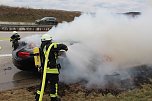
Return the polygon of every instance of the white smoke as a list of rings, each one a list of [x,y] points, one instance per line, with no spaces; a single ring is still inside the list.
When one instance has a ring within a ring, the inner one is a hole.
[[[75,42],[75,44],[68,46],[69,50],[67,52],[67,58],[62,59],[62,69],[60,77],[62,82],[71,83],[78,82],[82,80],[86,80],[88,85],[96,85],[100,86],[100,85],[104,84],[104,75],[111,74],[121,69],[130,68],[134,66],[141,65],[145,64],[150,65],[152,64],[151,59],[152,61],[152,45],[151,47],[152,39],[152,27],[151,29],[152,24],[151,20],[152,16],[152,11],[150,10],[148,11],[142,12],[142,14],[134,18],[121,14],[108,13],[108,11],[98,11],[92,14],[83,14],[79,17],[75,18],[73,22],[67,23],[65,22],[50,30],[48,33],[52,33],[55,40],[70,41]]]
[[[27,43],[30,43],[32,45],[33,43],[34,47],[39,47],[41,43],[41,39],[40,41],[41,35],[30,35],[32,36],[28,36],[26,37],[21,39],[21,41],[23,41]]]
[[[148,5],[152,6],[152,1],[151,0],[147,0]]]

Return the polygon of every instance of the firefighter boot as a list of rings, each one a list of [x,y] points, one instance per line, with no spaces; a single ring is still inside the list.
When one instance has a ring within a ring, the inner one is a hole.
[[[39,99],[40,95],[38,94],[36,94],[35,99],[35,101],[39,101]]]
[[[61,101],[61,99],[57,97],[51,97],[51,101]]]

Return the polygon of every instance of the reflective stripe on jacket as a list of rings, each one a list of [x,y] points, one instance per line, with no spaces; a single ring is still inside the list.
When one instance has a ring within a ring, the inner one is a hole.
[[[49,61],[48,57],[49,59],[49,54],[52,47],[57,48],[57,43],[52,43],[48,48],[46,51],[46,45],[43,50],[45,57],[45,62],[47,62]],[[47,65],[46,72],[46,73],[59,74],[59,72],[58,68],[54,67],[56,68],[51,68],[53,67],[49,68]],[[46,64],[48,63],[44,63]]]

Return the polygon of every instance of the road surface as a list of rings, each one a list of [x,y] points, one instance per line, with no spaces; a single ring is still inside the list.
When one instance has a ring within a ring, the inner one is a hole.
[[[28,72],[22,71],[18,69],[13,65],[12,60],[12,54],[11,56],[12,49],[11,44],[9,40],[10,35],[11,37],[12,32],[0,32],[0,91],[12,89],[17,88],[27,87],[32,86],[38,84],[40,80],[39,79],[38,75],[36,74],[35,74]],[[17,32],[20,34],[21,38],[32,35],[37,34],[43,34],[46,32]]]

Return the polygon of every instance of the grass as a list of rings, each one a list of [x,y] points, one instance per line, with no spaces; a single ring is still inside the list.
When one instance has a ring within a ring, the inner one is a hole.
[[[101,93],[97,93],[93,92],[86,96],[85,92],[82,91],[84,90],[80,90],[76,92],[72,92],[67,89],[65,89],[65,95],[61,96],[62,101],[152,101],[152,85],[150,84],[146,84],[141,87],[143,88],[138,88],[136,89],[123,92],[120,94],[116,96],[112,95],[113,94],[108,94],[103,96]],[[10,90],[8,91],[0,92],[1,98],[0,96],[0,101],[34,101],[34,89],[28,88],[24,88],[22,89]],[[43,101],[49,101],[50,98],[49,97],[46,93],[43,98]],[[71,86],[70,90],[71,89],[75,90],[76,89],[75,86]]]
[[[65,11],[61,10],[45,9],[36,9],[20,7],[13,7],[5,6],[1,5],[0,8],[0,21],[18,22],[33,22],[38,19],[40,19],[47,16],[51,16],[56,17],[58,22],[66,21],[69,22],[74,20],[74,18],[80,16],[81,13],[77,11]]]
[[[68,93],[64,95],[67,95],[62,97],[63,101],[152,101],[152,85],[150,84],[145,84],[147,85],[143,85],[143,87],[139,89],[139,88],[132,90],[127,91],[120,94],[116,96],[112,95],[113,94],[108,94],[103,96],[102,94],[98,93],[91,93],[87,96],[84,95],[86,94],[82,92],[74,93]],[[69,100],[70,99],[72,100]]]

